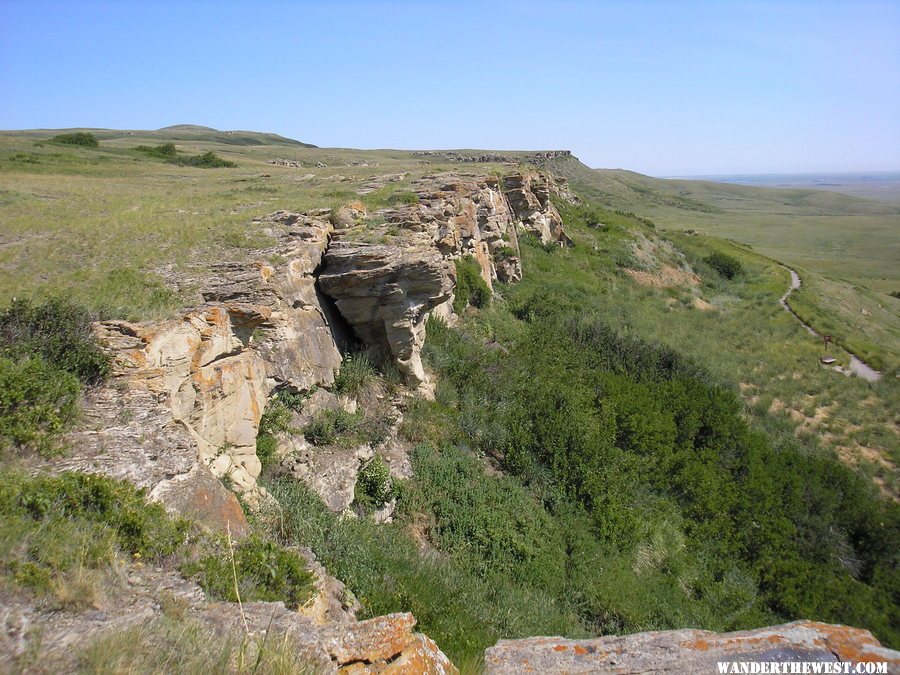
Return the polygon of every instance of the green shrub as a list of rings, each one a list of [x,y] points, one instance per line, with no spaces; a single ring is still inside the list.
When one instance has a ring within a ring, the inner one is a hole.
[[[174,143],[166,143],[161,145],[153,146],[140,145],[135,148],[135,150],[155,158],[166,160],[171,160],[177,156],[177,150]]]
[[[108,569],[123,554],[158,562],[173,554],[185,540],[188,524],[169,516],[161,505],[148,502],[144,492],[127,483],[102,476],[77,473],[33,477],[6,470],[0,472],[0,569],[16,583],[43,592],[54,591],[64,597],[67,585],[81,584],[86,573]]]
[[[403,496],[405,511],[436,514],[435,526],[431,531],[431,539],[441,550],[451,554],[477,576],[486,579],[504,576],[560,596],[566,584],[566,545],[560,529],[543,507],[517,480],[504,476],[492,477],[485,474],[483,462],[449,446],[439,452],[420,444],[412,454],[415,478]]]
[[[373,459],[361,468],[358,474],[355,492],[356,502],[363,504],[373,504],[377,506],[382,506],[393,498],[393,484],[389,468],[380,455],[376,455]]]
[[[510,638],[543,635],[587,636],[587,632],[572,613],[543,591],[503,579],[486,582],[467,572],[447,556],[422,556],[418,545],[397,525],[375,525],[370,519],[347,519],[329,511],[318,497],[303,483],[290,479],[280,479],[265,485],[281,506],[272,526],[273,533],[285,544],[309,546],[330,573],[342,580],[362,604],[361,619],[399,611],[412,611],[418,622],[418,629],[432,637],[464,672],[474,672],[486,647],[495,644],[500,637]]]
[[[26,299],[15,299],[7,309],[0,313],[0,354],[15,359],[39,355],[50,365],[77,376],[83,383],[96,384],[108,375],[110,368],[110,358],[100,348],[91,329],[91,316],[87,310],[63,298],[55,297],[38,304]]]
[[[220,157],[211,151],[198,155],[191,156],[179,155],[175,143],[165,143],[155,146],[138,145],[135,150],[150,157],[164,161],[171,164],[203,168],[237,168],[237,163]]]
[[[267,468],[274,457],[278,447],[277,434],[297,434],[300,431],[291,425],[293,412],[299,412],[302,408],[304,401],[308,398],[308,394],[294,391],[290,389],[281,389],[270,399],[260,421],[256,442],[256,453],[262,465],[263,469]]]
[[[490,303],[491,293],[489,288],[481,275],[481,270],[476,261],[470,255],[455,260],[457,276],[453,306],[454,311],[459,314],[469,305],[478,308],[486,307]]]
[[[39,355],[17,361],[0,356],[0,448],[15,446],[34,449],[45,456],[56,451],[55,438],[76,416],[80,386],[76,376],[49,365]]]
[[[72,133],[60,134],[50,139],[50,142],[68,145],[73,145],[96,148],[99,147],[99,141],[92,133],[86,132],[74,132]]]
[[[570,286],[558,296],[541,285],[531,296],[511,301],[524,325],[507,331],[508,353],[485,349],[482,339],[430,323],[425,355],[446,388],[452,385],[454,406],[444,406],[443,436],[498,459],[507,471],[534,489],[551,514],[572,513],[590,526],[561,523],[568,540],[569,597],[578,603],[583,620],[605,631],[664,629],[689,623],[716,630],[735,629],[801,617],[866,626],[888,643],[900,641],[900,623],[889,599],[897,584],[894,551],[900,546],[900,506],[878,499],[861,478],[835,460],[802,451],[793,440],[775,442],[749,427],[734,393],[715,385],[706,373],[671,349],[626,335],[591,317],[574,318],[590,299],[576,296]],[[475,482],[458,489],[467,501],[452,502],[453,488],[428,488],[435,522],[436,542],[489,568],[513,569],[503,556],[512,548],[461,547],[443,533],[458,520],[473,541],[479,541],[476,528],[492,524],[475,497]],[[838,540],[844,548],[840,558],[823,552],[822,542]],[[498,516],[496,528],[510,527],[515,518]],[[591,581],[599,567],[610,574]],[[856,560],[856,573],[840,560]],[[528,513],[520,501],[515,513]],[[454,485],[443,477],[438,485]]]
[[[504,261],[517,256],[516,251],[510,246],[504,246],[498,247],[493,253],[493,258],[498,261]]]
[[[363,421],[362,415],[354,413],[349,413],[343,410],[324,410],[303,429],[303,434],[308,441],[318,446],[335,444],[339,441],[353,442]]]
[[[715,251],[703,259],[703,262],[713,268],[723,277],[730,280],[744,273],[743,267],[739,260],[729,255],[719,251]]]
[[[61,298],[54,298],[39,304],[23,299],[13,300],[11,306],[0,313],[0,447],[26,447],[47,455],[56,450],[54,438],[76,417],[80,381],[95,385],[109,373],[109,357],[99,348],[91,329],[91,318],[86,310]]]
[[[275,542],[255,534],[230,547],[224,536],[207,541],[200,558],[182,565],[183,573],[196,580],[212,599],[231,602],[242,601],[282,601],[290,608],[297,608],[308,600],[314,590],[314,576],[307,568],[305,562],[299,555],[280,546]]]
[[[202,155],[192,156],[182,156],[173,158],[167,161],[182,166],[188,166],[202,168],[236,168],[237,164],[232,161],[223,159],[210,150]]]

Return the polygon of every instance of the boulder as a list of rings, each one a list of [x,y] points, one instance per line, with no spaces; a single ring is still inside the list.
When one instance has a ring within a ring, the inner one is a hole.
[[[852,663],[887,662],[889,672],[900,672],[900,653],[884,648],[867,630],[807,621],[800,621],[766,628],[721,634],[697,630],[681,630],[641,633],[584,640],[542,637],[500,641],[485,652],[485,673],[614,673],[621,674],[654,672],[691,673],[719,672],[717,664],[754,661],[775,662],[848,662]]]

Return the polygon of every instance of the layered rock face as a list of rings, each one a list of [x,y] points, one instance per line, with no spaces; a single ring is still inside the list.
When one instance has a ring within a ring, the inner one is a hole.
[[[54,467],[98,471],[136,482],[169,507],[238,533],[247,528],[234,496],[214,479],[223,478],[252,507],[266,496],[255,484],[261,469],[255,446],[260,420],[272,391],[284,387],[303,392],[331,386],[341,363],[344,325],[349,324],[357,339],[390,353],[410,386],[427,395],[431,391],[420,357],[427,317],[433,312],[450,320],[456,276],[453,258],[470,255],[478,262],[485,281],[521,279],[516,228],[532,232],[544,242],[565,242],[560,216],[549,200],[557,185],[548,176],[535,172],[511,178],[503,184],[495,177],[448,174],[426,177],[411,184],[419,203],[380,211],[371,225],[360,203],[334,212],[324,209],[303,213],[277,212],[257,222],[262,232],[272,238],[273,246],[248,252],[244,263],[219,265],[198,282],[202,303],[176,319],[158,322],[106,321],[95,326],[99,339],[116,356],[110,385],[96,392],[86,406],[87,428],[71,438],[77,450]],[[324,458],[297,456],[297,472],[340,511],[351,498],[359,465],[373,454],[372,448],[361,448],[323,466],[347,469],[330,478],[320,476]]]
[[[409,385],[427,394],[430,387],[420,359],[427,318],[433,312],[450,319],[455,280],[454,258],[471,255],[478,264],[483,278],[490,288],[495,280],[514,283],[522,277],[517,231],[518,227],[537,236],[544,243],[571,244],[563,230],[561,217],[549,197],[559,191],[554,181],[542,173],[530,172],[501,180],[492,176],[466,176],[447,174],[426,177],[410,184],[417,197],[417,204],[378,212],[385,224],[367,227],[363,233],[351,227],[337,230],[324,258],[325,267],[319,278],[323,291],[334,299],[340,312],[363,342],[386,349],[394,358]]]
[[[425,323],[432,309],[452,299],[456,278],[454,265],[442,257],[427,237],[414,237],[406,240],[403,250],[394,246],[351,242],[339,240],[332,244],[326,255],[326,269],[318,278],[323,291],[335,299],[338,309],[351,325],[359,338],[367,344],[387,347],[410,386],[419,387],[427,382],[420,355],[425,333]]]
[[[656,673],[717,673],[719,663],[751,662],[816,662],[833,664],[837,662],[864,663],[885,662],[890,673],[900,672],[900,653],[885,648],[866,630],[806,621],[753,630],[721,634],[696,630],[682,630],[641,633],[584,640],[543,637],[501,641],[485,653],[485,672],[490,674],[525,673],[615,673],[619,674]]]
[[[74,435],[73,469],[82,464],[150,488],[153,496],[182,511],[207,510],[211,503],[229,503],[228,493],[215,495],[204,475],[227,479],[249,504],[256,504],[262,496],[255,482],[261,467],[254,448],[259,425],[270,392],[279,385],[305,391],[317,385],[330,386],[342,360],[335,333],[317,292],[315,274],[329,240],[332,224],[318,217],[277,212],[261,224],[278,243],[273,248],[254,252],[246,266],[222,265],[201,291],[205,303],[178,319],[153,323],[103,322],[96,326],[97,337],[116,355],[110,385],[97,393],[85,412],[97,430]],[[201,496],[192,495],[194,483]]]

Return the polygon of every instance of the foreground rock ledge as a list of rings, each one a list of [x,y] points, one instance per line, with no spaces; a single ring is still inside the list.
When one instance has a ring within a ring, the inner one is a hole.
[[[552,637],[539,637],[516,640],[503,640],[485,652],[485,673],[491,673],[717,673],[719,662],[843,662],[860,663],[887,662],[887,673],[900,673],[900,652],[884,648],[868,631],[844,626],[805,621],[752,630],[720,634],[697,630],[683,630],[641,633],[584,640],[570,640]]]

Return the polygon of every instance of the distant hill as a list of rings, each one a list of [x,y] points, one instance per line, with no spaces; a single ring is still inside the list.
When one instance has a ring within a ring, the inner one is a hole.
[[[590,197],[615,208],[633,211],[653,217],[670,226],[698,214],[745,213],[788,213],[792,215],[898,215],[900,211],[896,203],[882,202],[823,189],[762,187],[705,180],[671,179],[656,178],[623,169],[591,169],[573,157],[560,157],[543,163],[552,170],[567,177],[575,188],[586,192]]]
[[[47,129],[24,130],[18,133],[25,135],[50,137],[62,133],[85,131],[92,133],[100,140],[131,139],[146,139],[152,141],[206,142],[240,146],[284,146],[310,148],[316,148],[317,146],[281,136],[277,134],[237,130],[231,131],[223,131],[204,126],[184,124],[179,124],[155,130],[120,130],[93,128]]]

